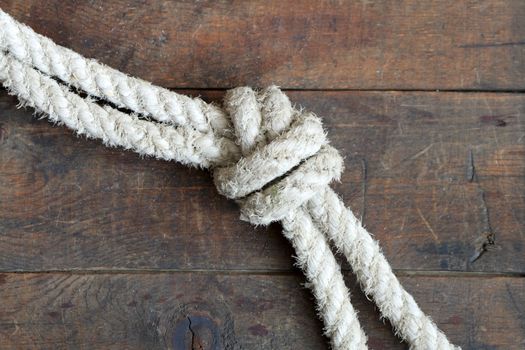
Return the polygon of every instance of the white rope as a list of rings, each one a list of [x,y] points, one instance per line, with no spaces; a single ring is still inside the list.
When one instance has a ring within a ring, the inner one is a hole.
[[[366,337],[359,324],[339,267],[327,243],[327,238],[345,255],[365,292],[375,300],[383,317],[389,319],[398,334],[414,349],[456,349],[402,287],[382,254],[378,245],[328,185],[334,179],[338,179],[343,167],[343,162],[337,151],[328,145],[320,119],[310,113],[294,109],[286,96],[275,86],[259,92],[246,88],[233,89],[225,95],[224,109],[178,94],[126,75],[57,45],[18,22],[0,10],[0,81],[12,93],[16,94],[22,102],[49,116],[50,121],[62,123],[81,134],[102,139],[105,144],[133,150],[141,154],[214,169],[214,180],[220,193],[237,200],[241,207],[241,218],[257,225],[281,220],[285,235],[295,248],[298,264],[303,270],[316,299],[319,312],[334,349],[366,349]],[[160,122],[146,121],[136,116],[120,112],[108,106],[102,107],[88,98],[82,98],[59,81],[82,90],[88,94]]]
[[[401,337],[409,343],[413,349],[460,349],[450,344],[443,332],[439,330],[429,317],[422,312],[413,298],[402,286],[392,271],[378,244],[370,235],[351,211],[347,208],[332,189],[325,187],[323,191],[319,191],[316,196],[312,196],[308,203],[308,210],[321,229],[334,243],[336,248],[345,255],[365,293],[373,298],[380,310],[382,316],[388,319]]]
[[[59,84],[54,80],[44,75],[4,53],[0,52],[0,79],[5,87],[12,93],[16,94],[23,103],[47,115],[51,121],[64,124],[78,133],[91,138],[100,138],[107,146],[119,146],[127,149],[131,149],[143,155],[154,156],[161,159],[178,161],[182,163],[197,166],[208,167],[214,164],[223,164],[237,158],[238,149],[232,141],[225,138],[217,138],[211,133],[203,134],[188,126],[171,127],[166,125],[151,123],[121,112],[109,107],[104,108],[71,92],[68,88]]]
[[[282,221],[283,227],[283,233],[292,244],[296,253],[297,265],[303,270],[306,277],[309,282],[308,286],[312,291],[316,299],[318,312],[324,324],[326,337],[329,337],[333,349],[347,349],[358,350],[367,349],[366,342],[366,336],[359,323],[356,312],[351,304],[348,290],[346,286],[338,264],[333,255],[325,238],[316,227],[307,211],[301,207],[288,214]]]
[[[214,179],[219,192],[229,198],[238,199],[242,209],[243,217],[256,219],[258,213],[267,208],[272,219],[265,222],[283,220],[284,234],[295,248],[298,264],[304,271],[318,304],[318,309],[325,326],[325,332],[331,340],[334,349],[366,349],[366,337],[359,324],[356,313],[351,304],[349,294],[339,267],[325,239],[312,221],[311,216],[302,208],[301,193],[286,190],[296,183],[301,183],[306,190],[315,188],[321,184],[325,185],[334,178],[338,178],[342,169],[342,159],[335,150],[326,144],[326,139],[320,119],[309,113],[302,113],[293,109],[287,97],[277,87],[270,87],[257,94],[251,88],[235,88],[226,95],[224,103],[229,112],[236,129],[243,156],[238,162],[230,166],[217,168],[214,172]],[[288,172],[301,163],[301,165],[289,175],[264,190],[259,192],[264,186]],[[261,222],[249,220],[255,225]],[[281,114],[288,117],[282,119]],[[320,170],[316,174],[313,169]]]
[[[105,99],[119,107],[127,108],[137,113],[149,116],[161,122],[168,122],[178,125],[190,125],[202,133],[214,130],[219,134],[229,128],[229,119],[219,107],[206,103],[200,99],[178,94],[140,79],[130,77],[123,73],[100,63],[92,59],[87,59],[71,50],[56,44],[48,38],[36,33],[30,28],[18,22],[0,9],[0,50],[7,51],[21,62],[34,67],[47,75],[55,77],[70,85],[80,89],[92,96]]]

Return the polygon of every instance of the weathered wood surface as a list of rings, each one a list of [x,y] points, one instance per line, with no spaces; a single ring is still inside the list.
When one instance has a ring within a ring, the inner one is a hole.
[[[340,184],[335,186],[380,241],[394,269],[413,270],[475,271],[525,273],[524,233],[525,229],[525,96],[520,94],[311,92],[290,92],[291,99],[324,117],[331,141],[344,154],[347,169]],[[0,117],[3,133],[0,149],[0,269],[32,271],[60,269],[147,269],[290,270],[292,252],[277,226],[253,230],[250,224],[239,222],[237,205],[217,195],[208,173],[153,159],[143,159],[130,152],[106,148],[98,142],[79,139],[68,130],[33,118],[30,111],[16,110],[16,100],[3,92],[0,98]],[[495,245],[474,261],[488,235],[495,235]],[[216,100],[223,92],[200,92]]]
[[[200,88],[181,91],[219,102],[225,88],[244,84],[262,86],[271,83],[298,90],[288,92],[293,101],[324,117],[331,141],[344,154],[347,169],[337,189],[376,236],[401,281],[450,338],[465,349],[524,349],[525,343],[525,93],[525,2],[519,0],[499,1],[238,1],[173,2],[161,1],[0,1],[1,8],[59,43],[124,71],[172,88]],[[261,349],[320,349],[328,347],[314,312],[312,296],[300,286],[305,281],[293,267],[292,250],[276,226],[256,229],[238,220],[238,208],[217,194],[208,173],[102,146],[99,142],[76,138],[70,131],[31,117],[32,111],[16,110],[16,100],[0,89],[0,349]],[[405,349],[381,321],[373,305],[364,298],[351,275],[347,279],[372,349]],[[481,90],[490,92],[358,91],[363,90]]]
[[[321,333],[321,324],[316,319],[309,293],[301,287],[302,277],[294,275],[221,274],[205,273],[196,274],[178,273],[143,274],[87,274],[52,273],[48,274],[0,274],[0,298],[4,308],[0,315],[0,341],[4,350],[17,349],[276,349],[325,349],[326,345]],[[522,349],[525,345],[524,321],[525,295],[525,282],[524,278],[431,277],[402,277],[404,284],[417,299],[424,310],[429,311],[451,339],[465,349]],[[369,343],[372,349],[402,349],[406,347],[391,333],[388,325],[381,322],[372,304],[358,292],[354,282],[353,303],[360,312],[360,319],[369,336]]]
[[[220,88],[246,84],[260,86],[275,83],[285,88],[330,89],[452,89],[525,90],[525,4],[524,0],[448,1],[417,0],[397,1],[297,1],[293,0],[253,1],[171,1],[149,0],[124,1],[30,0],[0,0],[0,6],[17,18],[60,43],[130,73],[169,87]]]

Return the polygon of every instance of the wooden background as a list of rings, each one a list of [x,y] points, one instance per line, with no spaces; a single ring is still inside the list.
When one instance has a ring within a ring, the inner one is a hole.
[[[344,154],[347,169],[340,184],[334,185],[378,239],[401,282],[453,341],[466,349],[525,349],[525,4],[524,0],[463,1],[399,0],[335,1],[220,1],[176,2],[155,0],[133,1],[0,1],[0,8],[59,43],[131,74],[210,101],[220,101],[226,89],[238,85],[264,86],[273,82],[288,90],[291,100],[323,116],[333,144]],[[292,250],[277,225],[256,229],[238,220],[238,207],[216,194],[208,173],[174,164],[150,159],[75,137],[70,131],[33,117],[31,110],[18,110],[16,99],[0,89],[0,349],[327,349],[327,344],[301,273],[293,267]],[[346,266],[353,301],[373,349],[405,349],[363,294]]]

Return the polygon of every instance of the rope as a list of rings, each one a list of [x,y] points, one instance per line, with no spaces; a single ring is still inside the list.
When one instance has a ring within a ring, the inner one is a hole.
[[[274,86],[258,92],[246,87],[229,90],[224,99],[224,109],[153,85],[115,70],[60,46],[19,23],[0,10],[0,81],[13,94],[17,95],[23,105],[28,105],[54,122],[64,124],[79,134],[100,139],[107,145],[131,149],[140,154],[212,169],[216,186],[220,193],[238,202],[241,209],[241,218],[256,225],[265,225],[275,221],[282,222],[283,233],[295,248],[297,263],[304,272],[316,300],[318,310],[333,349],[366,349],[366,337],[360,326],[339,266],[329,246],[328,240],[346,257],[365,293],[375,301],[383,317],[390,321],[397,334],[409,344],[411,349],[457,349],[421,310],[409,293],[405,291],[392,271],[377,243],[328,185],[339,178],[344,164],[337,151],[329,145],[320,119],[311,113],[293,108],[287,96]],[[110,102],[116,106],[130,110],[131,114],[123,113],[109,106],[100,106],[93,98]],[[71,90],[70,85],[89,95],[85,99]]]
[[[109,107],[104,108],[90,100],[82,98],[54,80],[23,64],[8,54],[0,52],[0,79],[5,87],[14,94],[18,96],[23,105],[28,105],[46,116],[55,123],[64,124],[78,133],[88,137],[101,139],[107,146],[118,146],[135,151],[143,155],[152,156],[166,160],[175,160],[185,164],[196,166],[209,167],[214,164],[222,164],[237,158],[238,149],[232,141],[225,138],[217,138],[210,134],[201,133],[189,126],[172,127],[158,123],[152,123],[124,113]]]
[[[339,267],[326,241],[303,206],[309,195],[314,195],[316,187],[328,184],[334,177],[338,178],[342,169],[342,160],[335,149],[327,145],[320,119],[309,113],[303,113],[293,109],[287,97],[277,87],[270,87],[258,93],[249,88],[241,87],[227,92],[224,104],[232,119],[243,156],[237,163],[214,170],[214,180],[219,192],[229,198],[239,200],[242,217],[254,224],[266,223],[282,220],[284,235],[290,240],[296,251],[298,265],[303,269],[317,302],[320,315],[324,322],[326,335],[330,338],[334,349],[366,349],[366,337],[359,324]],[[276,179],[293,170],[290,174],[280,181]],[[301,193],[301,188],[292,186],[300,183],[305,192]],[[273,184],[261,191],[265,186],[275,180]]]
[[[451,345],[444,334],[437,327],[428,316],[422,312],[413,298],[402,286],[392,271],[378,244],[365,229],[354,215],[351,210],[347,208],[335,192],[326,186],[323,191],[318,192],[316,196],[311,197],[307,209],[321,229],[334,244],[338,251],[342,252],[351,266],[365,293],[373,298],[383,317],[389,320],[399,335],[410,344],[412,349],[451,349],[458,348]]]
[[[212,129],[219,132],[229,127],[229,120],[223,111],[216,106],[207,104],[200,99],[178,94],[136,78],[132,78],[121,72],[101,64],[94,60],[85,58],[71,50],[58,45],[49,39],[36,33],[30,28],[18,22],[0,9],[0,50],[7,51],[18,60],[37,69],[49,76],[55,77],[70,85],[82,90],[92,96],[104,99],[114,104],[118,107],[129,109],[137,113],[149,116],[159,121],[181,125],[190,125],[199,131],[206,132]]]

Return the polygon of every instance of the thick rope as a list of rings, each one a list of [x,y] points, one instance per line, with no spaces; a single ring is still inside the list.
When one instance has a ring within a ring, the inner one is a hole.
[[[343,349],[362,350],[367,349],[366,343],[367,338],[358,321],[356,312],[351,304],[348,290],[346,286],[338,264],[324,236],[316,227],[307,211],[302,207],[295,210],[282,220],[284,236],[292,243],[296,253],[297,264],[303,271],[309,283],[308,285],[316,298],[318,312],[324,324],[326,336],[331,340],[332,349]]]
[[[419,308],[412,297],[405,291],[394,274],[376,242],[328,185],[334,179],[338,179],[342,170],[342,160],[337,151],[327,144],[319,119],[307,112],[300,112],[292,108],[288,99],[278,88],[270,87],[257,95],[249,88],[232,89],[225,97],[225,107],[229,112],[235,126],[240,130],[240,142],[244,157],[234,165],[217,169],[214,174],[216,184],[220,193],[232,199],[242,198],[239,202],[243,219],[257,225],[282,220],[286,235],[288,217],[294,217],[298,211],[302,213],[302,205],[308,206],[307,214],[300,214],[304,227],[309,227],[307,221],[311,221],[335,243],[336,248],[344,254],[367,295],[372,296],[379,308],[383,317],[388,318],[398,334],[410,344],[413,349],[454,349],[445,336]],[[291,128],[284,126],[268,135],[267,125],[273,125],[272,118],[283,114]],[[263,186],[285,174],[288,175],[260,191]],[[317,282],[323,286],[326,280]],[[317,254],[313,250],[310,255]]]
[[[188,126],[171,127],[167,125],[148,122],[109,107],[104,108],[89,100],[82,98],[54,80],[23,64],[6,53],[0,52],[0,80],[7,89],[18,96],[23,105],[27,105],[48,116],[51,121],[62,124],[87,137],[101,139],[107,146],[119,146],[127,149],[131,149],[143,155],[152,156],[166,160],[175,160],[188,165],[208,167],[214,164],[223,164],[238,158],[238,149],[232,141],[222,137],[217,139],[212,133],[203,134]]]
[[[326,335],[330,338],[334,349],[366,349],[366,337],[359,324],[356,313],[350,302],[349,293],[345,285],[340,269],[324,237],[313,222],[311,217],[302,206],[304,197],[297,192],[291,193],[286,188],[294,189],[291,185],[298,183],[302,184],[304,189],[311,189],[320,184],[326,185],[334,178],[339,178],[343,162],[336,150],[326,144],[326,136],[323,130],[320,119],[309,113],[302,113],[292,108],[289,99],[276,87],[270,87],[258,93],[249,88],[239,88],[231,90],[225,96],[225,108],[229,112],[236,129],[243,156],[238,162],[230,166],[217,168],[214,172],[214,180],[220,193],[230,198],[239,200],[243,217],[255,218],[259,208],[264,209],[268,203],[279,203],[270,209],[272,219],[266,222],[282,220],[284,235],[290,240],[296,251],[298,265],[303,269],[317,302],[320,315],[324,322]],[[292,173],[264,190],[260,191],[264,186],[298,166]],[[255,224],[260,223],[249,220]]]
[[[36,33],[30,28],[18,22],[0,9],[0,50],[7,51],[21,62],[34,67],[49,76],[55,77],[70,85],[80,89],[92,96],[105,99],[119,107],[127,108],[137,113],[149,116],[159,121],[172,123],[176,125],[190,125],[200,132],[206,132],[213,130],[219,133],[229,129],[229,120],[225,114],[219,107],[206,103],[198,98],[191,98],[151,84],[143,80],[130,77],[123,73],[100,63],[92,59],[87,59],[71,50],[56,44],[48,38]]]
[[[227,164],[236,155],[237,147],[230,153],[226,153],[229,148],[217,149],[206,133],[202,134],[190,127],[181,126],[174,128],[141,120],[108,107],[104,108],[91,101],[82,98],[59,84],[54,80],[23,64],[8,54],[0,53],[0,81],[25,104],[48,116],[51,121],[64,124],[78,133],[103,140],[108,146],[119,146],[147,155],[167,160],[174,160],[191,165],[208,167],[215,163]],[[299,222],[290,218],[288,228],[285,234],[295,247],[299,264],[304,271],[318,301],[318,308],[325,322],[326,331],[335,349],[366,349],[366,337],[360,328],[356,313],[349,300],[349,293],[344,284],[343,277],[324,237],[312,224],[305,226],[303,220]],[[316,120],[321,137],[324,143],[324,136],[318,120]]]
[[[307,209],[321,229],[335,245],[336,249],[345,255],[358,279],[365,293],[373,298],[383,316],[389,320],[399,335],[410,344],[412,349],[460,349],[451,345],[443,332],[439,330],[429,317],[422,312],[413,298],[402,286],[392,271],[378,244],[370,235],[351,211],[344,204],[332,189],[326,187],[310,198]]]
[[[414,349],[456,349],[430,319],[422,312],[413,299],[401,286],[376,243],[351,212],[328,186],[329,182],[340,177],[343,162],[337,151],[328,145],[320,120],[312,114],[294,109],[285,95],[274,86],[258,93],[248,88],[239,88],[229,91],[225,98],[225,109],[177,94],[124,74],[59,46],[16,21],[0,10],[0,79],[4,86],[26,104],[47,115],[54,122],[62,123],[81,134],[103,140],[105,144],[131,149],[141,154],[214,169],[214,178],[219,192],[239,202],[242,218],[257,225],[281,220],[285,234],[296,250],[298,264],[303,270],[316,299],[319,312],[334,349],[366,349],[366,337],[360,327],[339,267],[327,243],[324,233],[346,257],[366,293],[375,300],[383,317],[389,319],[398,334]],[[146,121],[108,107],[102,107],[88,98],[81,97],[50,77],[82,90],[86,93],[160,122]]]

